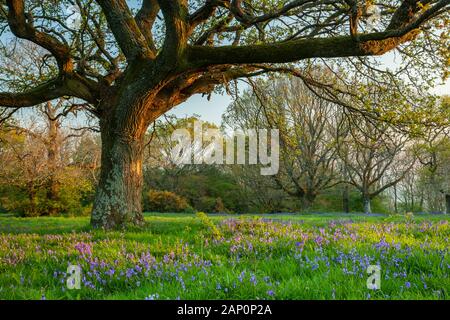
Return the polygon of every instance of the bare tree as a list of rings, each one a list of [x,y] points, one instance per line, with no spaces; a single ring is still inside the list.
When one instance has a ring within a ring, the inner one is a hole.
[[[62,120],[60,111],[67,110],[64,99],[60,99],[56,104],[49,102],[38,108],[37,116],[32,117],[30,121],[10,123],[3,128],[6,137],[5,144],[5,152],[1,156],[7,165],[0,169],[0,174],[9,185],[15,185],[28,193],[31,207],[30,214],[37,214],[35,205],[36,195],[40,189],[45,188],[46,215],[55,215],[59,213],[60,187],[68,166],[72,163],[72,151],[69,140],[79,138],[84,135],[86,129],[66,131],[62,130]]]
[[[28,199],[26,211],[30,215],[37,215],[37,193],[47,182],[49,177],[45,159],[42,155],[42,145],[39,135],[29,134],[20,129],[16,130],[7,126],[8,130],[2,130],[2,146],[0,154],[0,158],[2,165],[0,172],[0,177],[3,184],[10,186],[15,186],[26,194]]]
[[[310,208],[319,193],[334,186],[340,182],[339,173],[336,166],[337,157],[336,152],[336,136],[340,134],[340,119],[344,116],[339,106],[319,97],[313,92],[309,90],[299,78],[291,77],[286,77],[267,81],[252,82],[252,90],[247,92],[228,108],[225,119],[229,125],[238,125],[240,129],[257,128],[271,128],[279,130],[280,142],[280,170],[278,174],[273,176],[275,184],[289,195],[300,200],[304,209]],[[332,77],[332,74],[323,73],[321,77]]]
[[[375,123],[364,117],[353,117],[348,118],[347,126],[348,134],[344,139],[338,139],[338,151],[340,158],[344,165],[344,169],[349,183],[360,191],[363,201],[365,213],[371,213],[371,200],[389,188],[394,186],[405,177],[405,176],[413,167],[417,157],[412,153],[408,153],[408,147],[409,137],[393,129],[391,125],[384,123]]]
[[[413,42],[430,53],[439,51],[434,44],[445,46],[445,40],[436,41],[436,22],[447,17],[450,0],[402,1],[384,1],[379,4],[383,8],[377,32],[365,27],[368,2],[348,0],[342,1],[275,1],[209,0],[201,1],[179,0],[144,0],[139,2],[136,15],[125,0],[69,1],[50,1],[0,0],[0,21],[5,37],[26,39],[47,50],[52,68],[40,85],[18,91],[0,93],[0,106],[14,109],[33,106],[63,97],[72,97],[87,102],[86,109],[99,118],[102,138],[102,156],[101,173],[91,221],[95,227],[113,228],[129,224],[142,224],[142,162],[145,134],[149,125],[160,116],[197,93],[208,94],[218,85],[240,77],[268,72],[262,64],[288,63],[313,58],[363,57],[382,54]],[[70,14],[65,9],[69,3],[77,3],[83,20],[77,25],[67,23]],[[415,41],[419,37],[433,41]],[[413,49],[401,51],[411,53]],[[443,61],[437,57],[437,64]]]
[[[419,159],[421,166],[417,171],[419,187],[422,191],[425,203],[428,210],[432,211],[450,212],[450,204],[449,200],[450,196],[450,141],[449,135],[450,131],[448,127],[431,129],[427,130],[419,146]]]

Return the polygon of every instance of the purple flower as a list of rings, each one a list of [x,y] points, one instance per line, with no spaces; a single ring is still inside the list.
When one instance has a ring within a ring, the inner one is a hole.
[[[245,271],[242,271],[240,275],[238,277],[239,281],[242,282],[243,282],[245,275]]]
[[[104,273],[106,273],[106,274],[112,277],[115,273],[115,269],[112,268],[110,269]]]
[[[375,248],[379,250],[384,249],[388,249],[390,247],[389,243],[388,243],[383,239],[381,239],[379,243],[375,244]]]
[[[254,285],[256,286],[257,284],[257,280],[255,276],[256,275],[252,275],[250,279],[250,282]]]
[[[275,294],[273,290],[268,290],[267,293],[269,296],[274,296]]]
[[[131,278],[133,276],[134,272],[133,268],[128,268],[130,269],[127,269],[126,273],[126,277],[129,278]]]
[[[406,282],[405,285],[405,286],[408,290],[411,286],[411,283],[410,282]]]
[[[80,254],[84,256],[85,255],[92,255],[92,249],[91,245],[83,242],[79,242],[75,245],[75,249],[79,251]]]
[[[323,237],[319,236],[317,237],[316,237],[314,241],[315,241],[315,243],[319,246],[321,246],[324,240]]]

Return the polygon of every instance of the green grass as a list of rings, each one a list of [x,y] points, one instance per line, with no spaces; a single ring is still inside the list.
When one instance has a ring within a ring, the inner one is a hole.
[[[106,232],[90,229],[88,218],[53,217],[49,218],[17,218],[0,215],[0,299],[127,299],[324,299],[449,299],[450,277],[449,239],[450,233],[449,217],[442,215],[417,215],[413,217],[398,215],[329,214],[267,215],[217,215],[201,216],[185,214],[157,214],[147,213],[147,227],[123,231]],[[82,290],[67,290],[66,283],[68,277],[66,273],[68,264],[79,265],[82,269]],[[381,265],[381,290],[367,290],[367,265]]]

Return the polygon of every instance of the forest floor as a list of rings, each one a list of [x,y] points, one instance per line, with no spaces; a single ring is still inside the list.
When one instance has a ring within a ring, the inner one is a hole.
[[[450,258],[449,253],[450,215],[417,215],[413,216],[393,215],[331,214],[226,215],[146,214],[147,226],[137,229],[109,232],[90,229],[88,217],[17,218],[0,215],[0,299],[450,299]],[[372,264],[381,267],[380,288],[376,290],[367,289],[368,269]],[[81,271],[80,281],[81,289],[68,290],[67,281],[74,278],[67,273],[69,265],[79,266]]]

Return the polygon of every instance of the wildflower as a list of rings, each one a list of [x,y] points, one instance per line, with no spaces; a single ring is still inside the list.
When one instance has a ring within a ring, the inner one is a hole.
[[[239,281],[242,282],[243,282],[243,281],[245,277],[245,271],[242,271],[240,275],[238,277]]]
[[[129,278],[131,278],[133,276],[134,272],[133,268],[128,268],[130,269],[127,269],[126,273],[126,277]]]
[[[320,236],[319,236],[314,239],[316,240],[314,240],[317,245],[320,246],[323,244],[324,238]]]
[[[159,298],[159,294],[156,293],[156,294],[149,295],[148,297],[145,297],[145,300],[157,300]]]
[[[105,275],[109,275],[111,278],[115,273],[115,269],[112,268],[105,272],[107,274]]]
[[[267,295],[272,296],[276,295],[275,294],[273,290],[268,290],[267,293]]]
[[[379,243],[375,244],[375,248],[379,250],[384,249],[388,249],[390,247],[389,243],[388,243],[383,239],[381,239]]]
[[[405,285],[405,286],[408,290],[411,286],[411,283],[410,282],[406,282]]]
[[[92,255],[92,250],[91,245],[83,242],[79,242],[75,245],[75,249],[79,251],[80,254],[84,256],[85,255]]]
[[[254,285],[256,286],[257,284],[257,280],[255,276],[256,275],[252,275],[250,279],[250,282]]]

